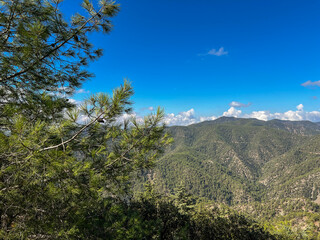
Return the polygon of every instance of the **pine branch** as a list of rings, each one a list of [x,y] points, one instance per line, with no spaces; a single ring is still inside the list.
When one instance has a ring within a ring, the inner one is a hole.
[[[35,66],[51,55],[53,53],[60,49],[62,47],[78,34],[86,25],[96,17],[100,15],[97,15],[102,11],[102,7],[95,15],[90,18],[77,29],[74,33],[61,43],[52,49],[46,54],[42,57],[37,60],[32,64],[28,67],[14,74],[3,79],[0,79],[2,81],[10,80],[11,79],[19,76],[27,72],[33,68]]]
[[[147,136],[156,125],[155,123],[157,122],[156,120],[154,124],[152,124],[152,126],[147,130],[150,130],[146,133],[148,134],[142,133],[142,135],[135,144],[131,144],[133,145],[129,148],[120,156],[106,166],[107,168],[112,166],[113,164],[122,159],[124,159],[132,161],[132,160],[129,159],[124,156],[129,153],[134,147],[138,146],[138,145],[142,139],[143,137]]]
[[[99,119],[102,118],[100,117],[106,113],[106,111],[104,111],[101,113],[95,118],[90,122],[81,128],[77,133],[67,140],[56,145],[45,148],[42,149],[37,152],[41,152],[58,148],[61,146],[63,146],[69,143],[75,139],[86,129],[94,123]]]
[[[15,12],[17,4],[17,2],[14,6],[14,7],[10,14],[9,22],[7,27],[4,31],[0,33],[0,37],[1,37],[7,33],[7,35],[2,44],[3,48],[5,44],[8,40],[10,35],[10,33],[7,32],[9,32],[11,28],[12,24],[12,22],[15,16]]]

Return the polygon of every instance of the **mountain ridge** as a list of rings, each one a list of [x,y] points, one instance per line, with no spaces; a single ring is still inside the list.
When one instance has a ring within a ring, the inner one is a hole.
[[[229,117],[223,116],[213,120],[209,120],[198,123],[195,123],[187,126],[195,126],[217,124],[232,122],[238,124],[245,122],[253,124],[260,125],[268,126],[274,128],[290,131],[299,134],[313,135],[320,134],[320,122],[312,122],[307,120],[297,121],[274,119],[272,119],[267,121],[261,120],[254,118],[243,118]]]
[[[232,205],[280,197],[298,197],[307,198],[313,201],[317,199],[319,192],[317,188],[320,184],[320,178],[312,167],[313,161],[317,167],[320,162],[317,157],[311,158],[304,152],[300,153],[302,148],[313,144],[315,148],[320,147],[320,138],[316,135],[320,133],[320,125],[307,121],[293,121],[275,120],[265,121],[254,119],[248,119],[228,117],[223,117],[218,119],[185,126],[174,126],[166,128],[174,139],[174,143],[168,148],[163,156],[157,163],[155,169],[148,173],[157,184],[160,191],[165,192],[172,192],[177,185],[182,183],[192,194]],[[295,191],[290,188],[290,182],[288,178],[296,184],[304,186]],[[144,175],[141,181],[137,182],[135,188],[140,189],[142,183],[147,179]],[[315,184],[305,184],[305,180],[309,177]],[[294,174],[299,168],[304,167],[305,171],[300,171]],[[303,162],[299,165],[292,162],[294,160]],[[280,163],[286,167],[277,168]],[[299,152],[301,156],[294,158]],[[288,173],[288,177],[281,175]]]

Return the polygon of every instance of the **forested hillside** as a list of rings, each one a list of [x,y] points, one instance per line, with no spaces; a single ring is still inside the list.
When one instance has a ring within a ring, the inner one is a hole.
[[[319,126],[315,123],[305,121],[301,122],[274,120],[265,122],[254,119],[240,119],[223,117],[214,121],[210,121],[192,125],[186,127],[176,126],[167,129],[174,139],[174,143],[167,149],[164,155],[157,163],[155,169],[143,173],[141,179],[135,183],[135,188],[138,192],[143,182],[147,180],[154,181],[156,189],[165,194],[171,194],[177,186],[182,185],[191,193],[199,198],[227,204],[265,221],[269,220],[278,221],[291,221],[297,228],[307,225],[313,229],[318,229],[320,189],[320,143]]]
[[[181,183],[195,195],[226,203],[231,205],[276,197],[304,197],[316,200],[319,190],[318,186],[319,180],[318,175],[319,155],[317,151],[320,140],[319,136],[313,136],[319,129],[317,124],[309,122],[295,122],[275,120],[266,122],[253,119],[220,118],[214,121],[205,122],[184,127],[169,127],[168,131],[174,139],[174,143],[168,148],[164,156],[157,162],[157,166],[148,176],[157,181],[158,186],[161,191],[170,192],[176,185]],[[292,190],[288,189],[289,185]]]

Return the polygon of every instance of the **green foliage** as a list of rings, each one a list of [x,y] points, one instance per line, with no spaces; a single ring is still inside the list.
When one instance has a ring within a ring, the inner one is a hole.
[[[0,239],[103,239],[115,229],[110,229],[105,225],[109,213],[117,212],[117,203],[127,198],[130,191],[130,181],[138,170],[152,167],[156,159],[170,141],[169,135],[164,133],[164,126],[160,123],[164,115],[163,111],[159,109],[139,123],[133,118],[121,120],[124,115],[130,115],[132,110],[130,98],[133,93],[132,87],[127,81],[110,95],[105,93],[94,95],[85,101],[81,107],[68,103],[65,94],[70,94],[91,76],[84,68],[90,60],[94,60],[101,55],[101,50],[95,50],[88,40],[87,34],[96,31],[110,32],[111,26],[109,18],[117,14],[118,6],[114,2],[100,1],[100,7],[97,11],[89,1],[83,1],[84,15],[75,15],[69,25],[59,11],[60,1],[26,0],[10,1],[5,0],[1,2],[0,27],[0,78],[1,82],[0,123],[0,217],[1,224]]]
[[[9,113],[22,112],[33,121],[45,118],[52,120],[62,116],[61,113],[64,108],[72,105],[65,96],[74,92],[81,84],[92,76],[85,68],[89,61],[97,59],[102,53],[102,49],[94,49],[88,40],[88,34],[97,31],[109,32],[112,26],[109,18],[115,15],[119,11],[119,6],[113,2],[105,1],[100,1],[99,9],[94,9],[88,0],[83,2],[84,13],[75,15],[72,19],[70,24],[62,18],[62,14],[59,10],[62,1],[54,0],[2,0],[0,7],[0,79],[1,83],[0,90],[0,125],[7,124],[4,120]]]
[[[182,181],[184,187],[193,194],[197,196],[233,205],[276,198],[291,197],[303,197],[317,200],[320,181],[318,151],[320,144],[319,136],[305,136],[313,127],[317,130],[319,125],[307,122],[270,121],[266,122],[252,119],[221,118],[214,121],[205,122],[184,127],[171,127],[167,130],[173,137],[175,141],[166,151],[164,156],[159,160],[154,170],[148,174],[157,182],[157,189],[165,193],[172,192]],[[141,182],[136,182],[136,189],[141,188]]]
[[[318,239],[319,225],[319,205],[313,202],[320,198],[319,187],[320,182],[319,167],[319,156],[320,140],[319,135],[313,136],[309,133],[318,131],[318,125],[310,122],[292,122],[276,120],[266,122],[253,119],[220,118],[214,121],[200,123],[185,127],[171,127],[167,130],[173,137],[175,142],[167,148],[165,154],[157,163],[156,167],[151,171],[142,173],[144,179],[148,178],[157,183],[154,187],[160,192],[167,194],[175,192],[178,186],[196,196],[205,203],[211,200],[230,205],[235,209],[259,220],[275,235],[279,234],[285,236],[284,239]],[[135,182],[135,190],[140,191],[143,178]],[[202,210],[211,205],[202,204]]]
[[[185,199],[193,199],[193,197],[181,187],[173,195],[165,196],[157,194],[153,184],[148,183],[146,191],[142,194],[131,204],[126,215],[135,214],[140,219],[133,225],[127,225],[122,228],[127,229],[133,229],[138,230],[135,234],[136,237],[131,238],[126,235],[121,235],[122,239],[239,239],[284,239],[281,234],[277,234],[273,235],[260,224],[245,216],[237,213],[225,205],[201,203],[194,204],[194,201],[188,201],[194,205],[186,211],[180,206],[187,206],[190,204],[185,204]],[[139,235],[142,230],[144,235]],[[152,191],[152,195],[148,194]]]
[[[191,211],[194,207],[195,201],[190,193],[188,193],[186,189],[181,185],[176,188],[174,192],[175,193],[174,198],[174,203],[181,213],[187,213]]]
[[[131,86],[127,83],[115,90],[112,97],[105,94],[93,96],[84,104],[82,114],[87,113],[88,119],[86,123],[80,123],[76,117],[76,110],[69,111],[70,118],[62,119],[54,124],[38,120],[35,124],[31,122],[21,114],[12,119],[8,134],[2,133],[0,138],[1,148],[0,194],[2,227],[1,238],[13,238],[18,234],[27,237],[31,234],[42,235],[53,238],[82,236],[86,238],[91,235],[96,221],[100,221],[105,215],[105,202],[112,198],[123,198],[128,191],[132,173],[142,168],[150,168],[157,157],[170,139],[164,133],[164,126],[159,125],[164,113],[159,109],[156,114],[145,118],[145,123],[139,124],[133,120],[129,122],[122,123],[117,120],[123,113],[129,109],[129,98],[132,93]],[[91,229],[83,226],[93,226]],[[103,119],[104,123],[97,121]]]
[[[280,233],[284,235],[290,236],[294,239],[319,239],[319,232],[320,206],[308,199],[286,199],[284,198],[280,200],[270,200],[266,202],[256,202],[245,205],[234,207],[239,211],[246,213],[264,223],[266,227],[273,233],[276,234]]]

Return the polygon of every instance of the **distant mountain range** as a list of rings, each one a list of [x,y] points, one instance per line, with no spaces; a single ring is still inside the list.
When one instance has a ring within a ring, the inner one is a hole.
[[[189,192],[198,197],[225,203],[231,205],[235,205],[288,198],[304,198],[320,203],[320,124],[307,121],[284,121],[280,120],[262,121],[255,119],[246,119],[227,117],[222,117],[213,121],[207,121],[187,126],[177,126],[169,127],[168,131],[174,139],[174,143],[167,149],[163,157],[157,162],[156,166],[152,171],[143,173],[141,180],[135,183],[135,191],[141,189],[143,182],[149,179],[155,182],[159,191],[166,193],[172,192],[178,185],[184,185]]]

